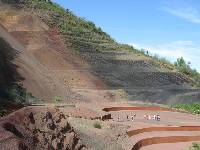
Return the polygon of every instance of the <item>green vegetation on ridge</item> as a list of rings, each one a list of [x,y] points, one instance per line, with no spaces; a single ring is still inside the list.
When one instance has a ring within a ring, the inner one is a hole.
[[[133,53],[149,58],[156,64],[163,68],[166,68],[170,70],[174,70],[194,80],[193,86],[200,87],[200,74],[196,70],[192,69],[189,64],[187,64],[183,58],[178,59],[176,63],[174,64],[164,58],[154,55],[155,56],[150,55],[148,51],[143,49],[139,50],[130,45],[124,44],[119,44],[106,33],[102,31],[101,27],[97,27],[94,23],[83,18],[78,17],[72,13],[69,9],[65,9],[58,5],[50,1],[42,0],[21,0],[18,5],[26,9],[31,10],[37,15],[45,22],[51,27],[57,27],[62,34],[66,37],[66,43],[70,45],[76,52],[87,51],[93,51],[91,52],[100,51],[109,51],[113,50],[115,51],[126,50]]]
[[[177,104],[172,107],[179,109],[189,112],[189,113],[200,114],[200,103],[193,103],[189,104],[179,103]]]
[[[179,72],[184,74],[188,76],[193,78],[195,81],[194,87],[195,86],[200,87],[200,73],[198,73],[194,68],[193,70],[190,66],[190,63],[187,64],[185,60],[184,61],[183,57],[182,57],[178,59],[177,60],[174,65]]]
[[[67,36],[68,40],[71,39],[70,41],[75,50],[79,51],[84,50],[100,51],[117,50],[127,50],[131,52],[137,53],[137,54],[152,58],[153,62],[160,64],[160,65],[172,70],[176,69],[179,72],[189,77],[194,78],[195,82],[194,86],[200,86],[200,74],[195,70],[191,69],[191,67],[187,64],[183,58],[178,59],[176,63],[172,64],[171,62],[164,58],[160,57],[156,55],[152,56],[147,52],[149,51],[135,49],[134,47],[126,44],[119,44],[106,33],[102,31],[100,27],[96,27],[94,23],[90,21],[88,21],[83,18],[78,17],[71,12],[70,10],[66,10],[58,5],[54,3],[50,2],[46,2],[45,0],[31,0],[33,1],[28,0],[28,7],[34,8],[39,10],[41,16],[45,22],[49,25],[53,27],[57,26],[59,28],[60,32]],[[48,11],[49,17],[50,18],[46,18],[42,15],[47,14]]]

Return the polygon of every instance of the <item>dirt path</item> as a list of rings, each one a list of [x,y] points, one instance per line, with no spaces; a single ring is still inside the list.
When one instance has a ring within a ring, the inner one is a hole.
[[[132,148],[134,150],[140,150],[138,149],[147,150],[154,150],[153,148],[158,149],[162,147],[163,150],[168,149],[168,144],[172,143],[176,143],[179,145],[176,147],[171,147],[172,150],[179,150],[185,146],[192,142],[200,142],[200,117],[193,115],[173,110],[166,108],[151,106],[147,106],[143,107],[139,106],[129,107],[131,106],[123,107],[116,106],[114,107],[110,107],[102,109],[107,112],[111,113],[113,120],[109,122],[117,122],[118,124],[130,126],[127,133],[130,137],[130,142],[132,142],[132,147],[129,145],[128,149]],[[162,120],[158,121],[153,120],[153,115],[158,113]],[[130,117],[127,121],[127,114],[129,117],[134,114],[137,114],[132,123]],[[151,115],[151,120],[145,120],[143,115]],[[120,118],[120,121],[117,119]]]

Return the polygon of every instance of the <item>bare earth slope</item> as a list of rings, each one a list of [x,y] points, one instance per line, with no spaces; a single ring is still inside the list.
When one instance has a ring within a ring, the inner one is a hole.
[[[102,89],[106,88],[106,85],[100,81],[97,77],[93,76],[88,70],[90,66],[83,62],[78,56],[74,54],[68,49],[66,49],[65,45],[59,33],[54,29],[49,29],[47,25],[41,21],[35,16],[29,15],[22,16],[16,12],[13,12],[1,21],[0,31],[0,36],[6,40],[12,47],[16,49],[19,53],[14,63],[19,67],[18,70],[21,76],[25,79],[21,81],[24,87],[34,95],[51,103],[55,96],[59,96],[64,100],[73,101],[73,95],[77,101],[79,99],[85,99],[77,95],[73,90],[74,88],[97,89]],[[6,15],[7,11],[10,9],[6,9],[4,12]]]
[[[190,87],[193,81],[187,77],[178,73],[174,70],[159,65],[154,62],[148,57],[144,56],[125,50],[117,48],[116,44],[108,40],[100,40],[88,42],[87,36],[92,36],[87,34],[80,36],[73,33],[68,33],[63,34],[58,31],[57,25],[50,27],[46,24],[47,20],[50,16],[39,9],[32,10],[28,8],[22,9],[11,7],[17,4],[23,4],[23,1],[15,2],[9,1],[10,5],[1,5],[1,36],[7,34],[7,41],[13,48],[17,45],[21,46],[21,51],[15,63],[20,68],[18,69],[24,80],[22,82],[24,87],[34,95],[51,103],[55,96],[60,96],[63,100],[72,102],[83,101],[96,101],[137,100],[160,103],[192,102],[200,100],[200,90]],[[78,54],[74,54],[76,49],[78,49]],[[3,1],[7,3],[8,1]]]
[[[106,33],[98,32],[100,30],[85,33],[80,35],[67,32],[64,34],[60,32],[57,25],[53,26],[48,24],[49,12],[38,9],[22,8],[18,4],[23,4],[30,0],[0,0],[0,89],[14,77],[18,77],[16,81],[35,96],[43,100],[34,105],[23,108],[0,119],[0,150],[4,150],[17,149],[21,150],[32,149],[65,149],[80,150],[84,149],[101,150],[127,150],[131,149],[136,150],[158,150],[163,149],[180,150],[190,145],[194,142],[200,142],[200,117],[177,110],[172,110],[168,108],[163,108],[151,106],[137,106],[138,101],[144,101],[169,104],[179,102],[192,102],[199,101],[200,95],[200,90],[192,87],[192,80],[174,70],[156,63],[149,57],[120,48],[113,40],[105,38]],[[9,58],[9,64],[15,68],[17,72],[9,72],[9,67],[1,60],[8,59],[4,57],[7,52],[13,52],[14,57]],[[55,104],[54,97],[60,97],[64,102]],[[161,117],[160,121],[152,119],[155,114]],[[150,114],[149,119],[143,117]],[[137,101],[135,103],[127,100]],[[59,15],[53,12],[54,16]],[[130,117],[136,114],[133,119]]]
[[[187,77],[170,68],[161,66],[157,63],[153,62],[151,58],[121,48],[117,43],[105,36],[107,34],[98,30],[91,33],[89,32],[79,35],[71,32],[61,33],[57,24],[54,26],[49,25],[47,19],[51,13],[36,9],[13,7],[17,4],[23,4],[30,0],[0,0],[0,91],[10,81],[16,81],[37,97],[44,100],[43,104],[34,104],[40,106],[31,106],[23,108],[5,117],[1,118],[0,123],[0,150],[20,149],[68,149],[76,150],[89,149],[100,150],[104,149],[109,150],[119,150],[130,149],[137,150],[142,149],[146,150],[167,149],[176,150],[184,148],[192,144],[190,143],[200,141],[200,118],[197,116],[166,108],[137,106],[128,100],[146,101],[159,103],[192,102],[198,101],[200,97],[200,89],[194,89],[191,85],[193,81]],[[147,113],[151,119],[156,114],[160,114],[161,119],[160,121],[144,118]],[[64,103],[53,104],[55,97],[60,97]],[[8,58],[9,58],[9,64],[4,64],[4,60]],[[8,54],[8,53],[13,55],[10,59]],[[130,117],[136,114],[133,120]]]

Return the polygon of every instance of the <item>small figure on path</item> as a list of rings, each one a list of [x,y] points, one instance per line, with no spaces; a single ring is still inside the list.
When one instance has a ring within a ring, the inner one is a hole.
[[[134,116],[131,116],[131,120],[134,121]]]
[[[157,121],[160,121],[160,117],[161,116],[157,115]]]
[[[151,115],[148,115],[148,120],[151,120]]]
[[[153,116],[154,121],[155,120],[157,120],[157,118],[155,114]]]
[[[127,122],[129,120],[129,116],[127,114]]]
[[[118,116],[118,123],[120,120],[120,116]]]

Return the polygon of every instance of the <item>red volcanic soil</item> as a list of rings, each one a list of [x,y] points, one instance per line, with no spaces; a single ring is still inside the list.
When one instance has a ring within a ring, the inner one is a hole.
[[[156,137],[143,139],[138,142],[133,146],[132,150],[138,150],[143,147],[146,146],[154,144],[167,143],[174,143],[185,142],[196,141],[200,141],[200,136],[170,136],[166,137]]]
[[[154,144],[158,144],[158,148],[160,150],[159,147],[162,147],[163,142],[165,145],[164,150],[168,144],[175,143],[179,144],[179,147],[184,147],[184,143],[196,141],[200,141],[200,135],[198,135],[200,129],[200,125],[198,121],[198,116],[190,115],[192,114],[182,113],[180,111],[173,109],[156,106],[125,106],[121,107],[117,106],[113,107],[104,108],[103,111],[110,112],[112,116],[117,122],[117,118],[120,117],[119,124],[129,125],[130,127],[127,132],[127,134],[132,142],[133,146],[129,145],[128,149],[137,150],[142,149],[153,150],[155,149],[151,149],[151,146],[155,147],[157,148]],[[156,113],[160,115],[162,119],[159,122],[152,119],[150,120],[145,120],[143,117],[144,114],[148,114],[151,115]],[[133,122],[126,119],[126,115],[127,116],[133,115],[133,112],[136,116]],[[179,150],[176,148],[172,147],[171,150]]]
[[[200,126],[182,126],[180,127],[152,127],[140,129],[129,131],[127,132],[128,136],[132,137],[130,136],[132,136],[146,132],[161,131],[200,131]]]
[[[158,111],[167,111],[176,112],[180,112],[178,110],[174,110],[174,109],[167,108],[156,106],[147,106],[143,107],[144,106],[140,107],[115,107],[105,108],[102,110],[107,112],[111,111],[115,111],[130,110],[143,110]]]
[[[69,124],[68,119],[69,116],[56,108],[40,107],[26,107],[15,112],[0,120],[0,149],[2,150],[35,149],[39,150],[48,149],[65,149],[84,150],[87,148],[82,143],[78,136],[71,125]]]
[[[106,89],[107,87],[99,78],[92,74],[90,70],[90,66],[78,55],[73,52],[69,45],[67,45],[63,36],[59,33],[57,29],[53,29],[48,27],[45,23],[35,16],[25,15],[21,16],[20,12],[15,12],[13,15],[19,19],[9,20],[2,20],[0,24],[0,37],[6,40],[6,42],[10,44],[11,47],[16,48],[16,51],[19,51],[19,55],[17,57],[12,63],[18,66],[17,70],[20,75],[23,79],[21,82],[25,88],[35,96],[49,102],[52,102],[55,96],[59,96],[64,100],[69,101],[74,103],[81,100],[83,101],[86,100],[83,96],[77,93],[74,89],[78,88],[85,89]],[[77,97],[74,99],[70,98],[72,97]]]

